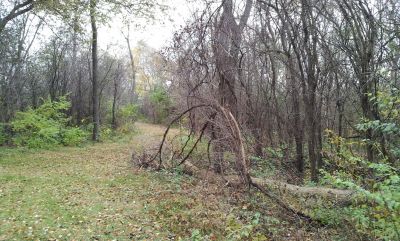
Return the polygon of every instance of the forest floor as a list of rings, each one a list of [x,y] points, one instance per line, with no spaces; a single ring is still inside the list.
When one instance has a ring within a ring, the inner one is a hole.
[[[219,240],[223,239],[238,240],[266,240],[271,238],[277,240],[302,239],[323,239],[315,236],[315,229],[310,230],[293,224],[288,218],[274,217],[274,211],[279,212],[270,202],[264,205],[269,209],[262,211],[271,215],[262,219],[268,229],[256,235],[261,216],[251,208],[260,201],[219,187],[204,184],[180,173],[155,172],[134,170],[130,162],[132,151],[153,145],[160,140],[164,127],[141,123],[136,123],[137,133],[117,140],[94,144],[88,144],[83,147],[63,147],[56,150],[36,150],[1,148],[0,153],[0,240],[174,240]]]

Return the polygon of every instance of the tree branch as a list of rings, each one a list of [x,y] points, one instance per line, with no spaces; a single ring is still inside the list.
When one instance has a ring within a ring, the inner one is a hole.
[[[28,0],[26,1],[21,3],[14,6],[14,7],[5,17],[0,19],[0,34],[4,29],[7,23],[13,19],[33,9],[33,0]]]

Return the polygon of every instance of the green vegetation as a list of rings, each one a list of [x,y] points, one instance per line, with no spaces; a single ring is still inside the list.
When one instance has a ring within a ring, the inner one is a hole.
[[[70,104],[64,96],[57,101],[53,101],[49,99],[45,100],[43,104],[36,109],[28,108],[28,110],[21,112],[17,112],[15,119],[10,123],[15,134],[13,138],[13,143],[19,146],[26,146],[30,148],[50,148],[58,145],[73,146],[79,145],[86,139],[87,133],[77,127],[68,126],[69,119],[65,113],[70,108]]]
[[[129,104],[120,108],[117,114],[117,115],[119,122],[118,127],[118,131],[123,134],[127,134],[131,133],[135,131],[133,128],[134,126],[134,122],[140,119],[143,119],[140,112],[140,106],[135,104]]]
[[[143,171],[133,172],[129,163],[132,147],[138,148],[154,144],[163,129],[161,127],[138,123],[140,133],[118,142],[107,142],[81,147],[62,147],[57,150],[34,150],[15,148],[0,148],[0,240],[85,240],[89,239],[110,240],[164,240],[170,237],[182,238],[189,237],[198,230],[202,235],[219,240],[228,235],[227,220],[232,207],[227,202],[227,198],[223,196],[211,198],[192,179],[176,174],[164,172],[155,173]],[[240,221],[236,221],[239,229],[247,224]]]
[[[168,111],[171,106],[171,99],[166,89],[166,88],[161,85],[156,85],[149,93],[148,95],[150,104],[151,104],[152,110],[152,114],[153,122],[156,123],[160,123],[169,115]]]
[[[329,184],[339,188],[348,188],[357,191],[356,200],[352,206],[344,208],[338,212],[336,216],[343,221],[355,225],[356,230],[365,235],[382,240],[398,240],[400,236],[400,182],[399,169],[400,145],[398,145],[400,140],[400,114],[399,110],[400,104],[400,96],[398,90],[377,93],[377,98],[371,98],[374,104],[382,114],[382,119],[373,121],[364,120],[361,124],[357,125],[358,131],[365,131],[371,128],[374,136],[383,137],[390,142],[389,148],[385,150],[385,146],[378,142],[365,139],[360,141],[348,140],[337,136],[332,132],[328,132],[331,143],[335,150],[329,153],[330,158],[327,161],[331,168],[324,170],[325,178],[321,181],[325,184]],[[372,143],[379,159],[374,162],[370,162],[356,151],[367,143]]]
[[[29,108],[24,111],[17,112],[15,117],[9,125],[11,132],[6,130],[6,125],[0,125],[0,145],[7,143],[22,147],[26,147],[36,149],[50,149],[57,146],[79,146],[88,140],[89,134],[92,128],[93,124],[83,125],[79,127],[71,125],[71,118],[66,115],[71,106],[66,97],[61,97],[58,101],[53,101],[49,98],[44,100],[43,104],[36,108]],[[134,122],[140,117],[138,105],[125,105],[118,111],[119,125],[117,129],[113,129],[107,125],[103,125],[101,132],[101,140],[105,141],[116,137],[123,138],[124,135],[135,133]]]
[[[125,106],[120,109],[118,115],[121,117],[119,118],[121,122],[131,124],[133,123],[140,118],[139,107],[138,105],[134,104],[130,104]]]
[[[5,127],[4,125],[0,124],[0,146],[6,143],[7,139],[8,139],[8,135],[6,134]]]
[[[400,240],[400,6],[399,1],[293,0],[260,1],[250,0],[184,1],[158,0],[3,0],[0,6],[0,240],[325,240]]]

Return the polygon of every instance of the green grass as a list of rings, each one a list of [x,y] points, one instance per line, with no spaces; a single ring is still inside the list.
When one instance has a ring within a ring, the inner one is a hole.
[[[138,151],[158,145],[164,130],[161,126],[138,123],[137,130],[134,135],[113,138],[104,142],[95,144],[86,144],[81,147],[62,147],[50,150],[33,150],[21,148],[0,148],[0,240],[166,240],[170,239],[183,240],[278,240],[286,239],[303,240],[332,240],[341,230],[334,230],[314,228],[285,213],[271,200],[253,190],[248,193],[199,181],[184,175],[178,170],[174,173],[164,171],[158,172],[133,170],[130,161],[131,155],[134,150]],[[254,216],[259,215],[256,224]],[[293,203],[300,201],[296,199],[289,202]]]
[[[190,237],[193,230],[200,230],[203,235],[224,237],[226,217],[230,206],[217,198],[211,199],[199,193],[190,179],[181,177],[174,174],[135,171],[130,167],[129,160],[133,149],[153,144],[159,138],[161,127],[139,124],[141,132],[130,138],[125,138],[121,141],[108,142],[74,148],[64,147],[54,150],[37,150],[0,148],[0,240],[113,240],[164,240],[170,237]]]

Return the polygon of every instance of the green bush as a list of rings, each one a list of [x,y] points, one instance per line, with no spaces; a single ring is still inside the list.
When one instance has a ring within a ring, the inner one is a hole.
[[[102,140],[106,140],[111,139],[111,138],[113,135],[113,130],[111,128],[107,127],[105,127],[105,126],[101,128],[101,131],[100,135]]]
[[[363,119],[361,124],[357,125],[358,130],[361,132],[371,129],[375,137],[383,137],[386,141],[384,146],[381,141],[362,139],[364,140],[347,140],[334,135],[333,132],[327,132],[332,146],[335,151],[325,150],[329,157],[326,161],[332,168],[322,171],[324,175],[323,182],[340,188],[348,188],[356,191],[357,195],[352,205],[342,210],[343,214],[343,219],[349,223],[355,225],[356,230],[365,235],[374,239],[383,240],[400,240],[400,172],[399,168],[400,148],[400,94],[398,90],[391,90],[383,92],[379,92],[376,97],[372,98],[373,103],[378,109],[381,116],[381,121]],[[377,159],[375,162],[369,162],[362,152],[356,152],[356,150],[361,150],[368,143],[373,144]]]
[[[19,146],[26,146],[30,148],[48,148],[62,144],[67,145],[77,145],[84,141],[84,132],[78,128],[74,127],[68,127],[67,124],[69,120],[64,112],[71,106],[64,96],[58,101],[52,101],[49,99],[45,100],[43,104],[36,109],[29,108],[29,109],[23,112],[17,112],[15,119],[11,123],[12,128],[15,133],[13,140],[14,143]]]
[[[86,132],[81,129],[77,127],[73,127],[65,129],[62,135],[63,144],[67,146],[76,146],[80,144],[86,140],[88,135],[87,134]]]
[[[140,118],[139,106],[135,104],[129,104],[124,106],[118,111],[117,116],[119,121],[118,122],[118,133],[123,134],[131,133],[136,131],[134,127],[133,123]]]
[[[124,106],[119,110],[118,115],[120,118],[122,122],[132,122],[136,121],[139,117],[139,106],[135,104],[129,104],[125,106]]]
[[[398,170],[394,170],[391,166],[384,164],[369,163],[369,172],[373,173],[374,179],[370,179],[372,186],[367,188],[359,182],[351,178],[341,178],[341,173],[339,172],[332,174],[325,172],[324,182],[332,184],[337,187],[344,188],[348,188],[356,191],[357,195],[353,205],[342,210],[344,214],[343,219],[350,223],[355,225],[355,227],[360,233],[382,240],[399,240],[400,236],[399,230],[400,224],[400,178],[398,174]]]
[[[7,135],[5,131],[5,128],[3,124],[0,124],[0,145],[4,145],[6,143],[7,139]]]
[[[149,94],[149,100],[152,106],[153,112],[153,122],[156,123],[161,123],[168,115],[168,111],[171,106],[171,100],[169,95],[165,87],[161,86],[156,86]]]

